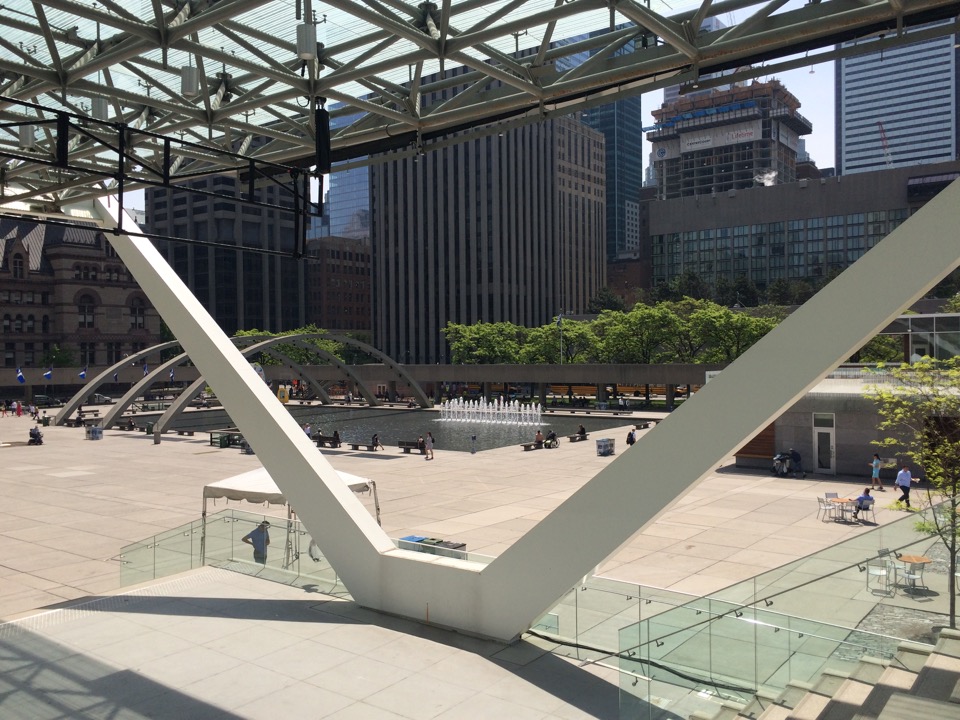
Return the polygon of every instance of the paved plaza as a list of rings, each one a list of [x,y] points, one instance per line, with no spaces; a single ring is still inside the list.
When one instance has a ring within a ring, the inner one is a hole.
[[[199,518],[204,484],[260,467],[256,456],[210,446],[206,434],[165,436],[159,445],[143,433],[106,431],[101,441],[85,440],[83,429],[47,427],[43,447],[26,446],[28,419],[0,418],[0,490],[4,499],[0,529],[0,618],[18,621],[0,626],[0,717],[272,717],[276,716],[348,718],[617,717],[617,673],[598,664],[582,668],[547,652],[551,647],[532,637],[509,648],[362,610],[352,603],[222,570],[203,569],[118,594],[121,547]],[[598,567],[604,577],[702,596],[869,531],[868,527],[818,520],[816,497],[829,489],[850,496],[863,487],[863,478],[810,476],[805,480],[732,470],[732,458]],[[628,450],[623,441],[630,425],[604,433],[616,440],[617,456],[598,457],[594,442],[561,442],[559,449],[525,452],[514,446],[472,454],[444,449],[440,432],[434,462],[390,448],[383,452],[324,451],[337,469],[377,480],[384,529],[392,538],[416,534],[465,542],[469,551],[496,556],[611,461],[625,453],[642,453],[643,442]],[[889,489],[876,504],[878,525],[903,517],[887,507],[894,493]],[[663,704],[680,718],[683,700],[663,690]],[[231,507],[279,515],[282,509],[231,503]],[[641,462],[637,482],[670,482],[670,477],[642,478]],[[37,682],[37,668],[43,668],[49,683]],[[424,431],[431,428],[432,413],[424,413]]]

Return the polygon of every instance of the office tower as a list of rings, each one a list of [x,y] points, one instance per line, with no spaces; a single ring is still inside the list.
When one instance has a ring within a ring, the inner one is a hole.
[[[145,193],[149,231],[160,235],[188,238],[197,242],[157,241],[158,247],[176,272],[227,334],[250,329],[278,332],[302,327],[309,321],[306,315],[306,262],[292,257],[296,247],[293,212],[245,204],[239,200],[236,177],[217,175],[194,180],[176,189],[150,189]],[[257,191],[259,201],[293,209],[292,197],[271,183]],[[215,192],[218,196],[197,193],[192,190]]]
[[[764,185],[786,183],[795,181],[799,137],[812,132],[812,124],[798,112],[801,103],[778,80],[769,80],[730,88],[692,97],[682,96],[676,102],[664,105],[653,113],[657,125],[647,138],[652,142],[659,199],[668,199],[693,195],[709,195]]]
[[[708,196],[691,196],[646,202],[649,212],[650,244],[650,285],[657,286],[693,272],[712,287],[744,277],[761,289],[775,281],[796,280],[815,284],[852,264],[960,175],[960,161],[919,168],[896,168],[844,177],[801,179],[796,182]],[[641,285],[647,279],[638,267],[635,285]],[[616,274],[618,290],[631,279]]]
[[[638,209],[638,196],[642,183],[642,127],[641,96],[626,98],[582,112],[582,122],[603,134],[605,141],[606,189],[606,258],[611,259],[625,253],[636,253],[639,249],[639,236],[636,220]]]
[[[894,167],[900,167],[954,160],[958,153],[958,132],[957,51],[953,34],[876,52],[838,60],[835,65],[836,85],[836,172],[842,175]]]
[[[403,362],[448,362],[448,350],[441,332],[448,322],[464,323],[509,321],[529,328],[549,323],[560,311],[581,312],[605,282],[605,177],[603,136],[568,116],[441,148],[418,157],[388,161],[371,167],[374,321],[376,347]]]

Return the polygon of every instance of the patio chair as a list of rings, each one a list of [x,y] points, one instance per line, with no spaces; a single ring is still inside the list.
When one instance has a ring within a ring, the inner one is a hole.
[[[927,587],[923,582],[923,576],[925,563],[910,563],[903,572],[903,579],[909,585],[908,590],[913,591],[920,589],[927,589]]]
[[[837,507],[825,498],[818,498],[818,518],[820,518],[822,522],[826,522],[828,518],[835,520]]]
[[[868,512],[872,515],[873,523],[876,524],[876,519],[874,507],[875,501],[874,497],[858,502],[856,510],[859,517],[864,518]]]
[[[827,492],[823,495],[827,500],[839,498],[839,494],[836,492]]]
[[[868,561],[867,565],[866,588],[872,594],[881,594],[891,596],[895,595],[896,591],[896,581],[897,570],[895,564],[888,560],[879,559]]]

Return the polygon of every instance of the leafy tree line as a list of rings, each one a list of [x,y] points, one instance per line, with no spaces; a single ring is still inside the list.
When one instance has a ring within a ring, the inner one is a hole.
[[[686,297],[676,301],[662,301],[652,305],[638,303],[630,310],[602,310],[595,319],[578,321],[565,318],[540,327],[526,328],[509,322],[466,324],[448,323],[443,332],[451,351],[452,362],[456,364],[557,364],[561,362],[561,338],[563,363],[627,363],[650,364],[675,363],[725,363],[736,359],[787,316],[786,307],[771,305],[734,309],[708,300]],[[853,357],[860,362],[899,360],[902,349],[897,337],[877,336]]]

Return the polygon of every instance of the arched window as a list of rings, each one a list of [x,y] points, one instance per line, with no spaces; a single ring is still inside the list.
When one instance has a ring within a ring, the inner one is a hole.
[[[131,329],[141,329],[145,328],[145,304],[143,300],[139,298],[135,298],[131,301],[130,312],[131,321],[130,325]]]
[[[35,333],[35,319],[32,314],[27,316],[26,323],[25,331],[28,333]]]
[[[82,278],[82,272],[81,267],[80,265],[76,265],[75,267],[74,265],[74,279],[78,280]]]
[[[97,280],[98,274],[98,269],[95,265],[90,268],[90,279],[93,280]]]
[[[13,255],[12,262],[12,273],[14,279],[23,279],[25,276],[24,259],[22,255],[18,253]]]
[[[95,300],[91,295],[86,294],[81,296],[78,302],[78,328],[95,328]]]
[[[21,333],[23,330],[23,319],[22,315],[17,314],[14,319],[14,324],[13,331],[16,333]]]
[[[5,335],[11,333],[11,326],[12,320],[11,316],[8,314],[3,316],[3,330]]]

